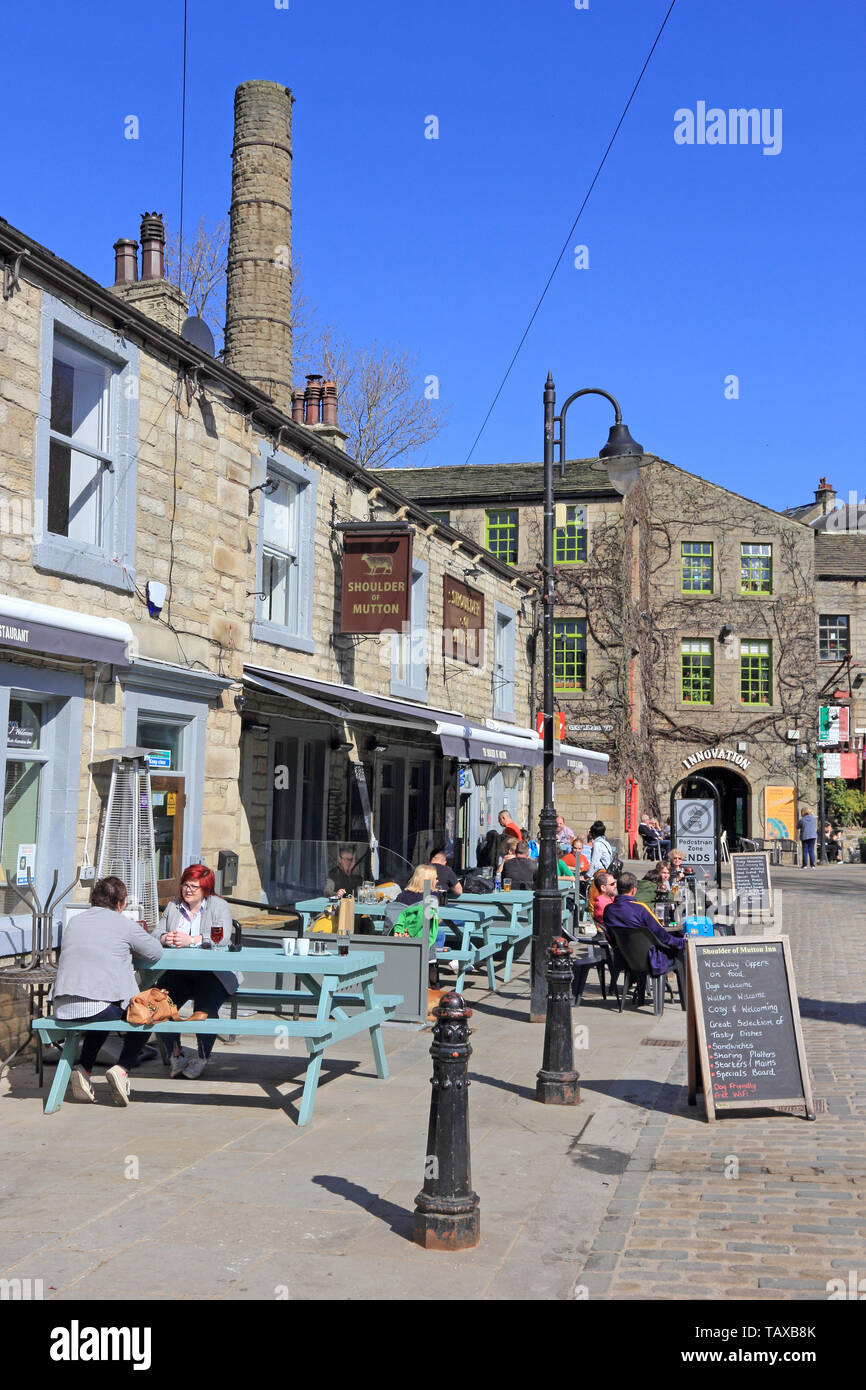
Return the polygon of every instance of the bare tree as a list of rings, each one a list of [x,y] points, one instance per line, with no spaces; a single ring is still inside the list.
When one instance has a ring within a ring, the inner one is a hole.
[[[210,228],[203,217],[193,238],[185,238],[182,250],[177,235],[168,236],[166,247],[166,274],[169,281],[180,288],[189,302],[190,311],[206,321],[216,336],[222,339],[224,334],[226,270],[229,229],[227,218]]]
[[[415,363],[406,350],[380,348],[376,342],[358,347],[329,327],[317,329],[314,322],[315,310],[304,293],[299,260],[292,258],[292,328],[295,373],[318,372],[338,385],[339,422],[348,435],[347,452],[366,468],[380,468],[404,461],[441,433],[448,408],[438,406],[438,381],[429,377],[422,388],[414,370]],[[179,246],[177,237],[168,237],[165,270],[170,281],[182,288],[192,312],[207,321],[220,345],[224,336],[229,225],[226,219],[210,227],[202,217],[194,236]]]
[[[306,356],[309,368],[320,372],[337,385],[340,425],[348,433],[347,450],[358,463],[369,469],[382,468],[414,454],[442,431],[447,409],[435,409],[435,398],[420,387],[408,350],[380,348],[375,341],[368,346],[357,347],[329,327],[312,336]]]

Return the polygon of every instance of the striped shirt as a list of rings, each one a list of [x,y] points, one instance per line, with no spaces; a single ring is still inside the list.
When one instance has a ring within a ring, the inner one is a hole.
[[[73,995],[58,995],[53,1002],[55,1018],[60,1020],[69,1019],[79,1020],[93,1017],[109,1007],[110,1001],[93,1000]]]

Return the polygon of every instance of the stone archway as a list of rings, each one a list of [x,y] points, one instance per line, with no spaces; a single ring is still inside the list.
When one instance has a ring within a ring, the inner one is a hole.
[[[740,838],[750,836],[751,818],[751,786],[740,770],[736,770],[728,764],[718,765],[704,763],[694,770],[694,776],[699,775],[713,783],[719,793],[721,804],[721,829],[727,832],[728,847],[733,849]],[[698,782],[686,782],[678,794],[684,798],[702,798],[707,796],[706,788]]]

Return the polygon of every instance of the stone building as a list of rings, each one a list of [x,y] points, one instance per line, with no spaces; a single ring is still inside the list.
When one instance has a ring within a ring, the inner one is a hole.
[[[216,864],[221,850],[239,855],[237,895],[256,901],[290,894],[331,861],[333,847],[303,861],[299,843],[345,841],[381,846],[380,874],[448,839],[470,863],[478,839],[505,805],[524,823],[530,804],[526,773],[540,758],[530,705],[531,581],[399,492],[391,477],[358,468],[343,448],[333,384],[314,377],[292,392],[290,243],[291,93],[273,83],[247,83],[237,92],[225,363],[188,335],[184,297],[165,279],[163,220],[146,213],[140,238],[116,241],[114,283],[104,287],[23,233],[0,221],[0,736],[5,792],[0,859],[0,958],[28,945],[30,919],[9,884],[30,870],[41,895],[57,869],[63,885],[98,852],[113,753],[125,747],[149,749],[160,897],[164,902],[186,863]],[[371,544],[382,534],[412,539],[407,620],[369,636],[346,633],[341,618],[342,559],[350,538]]]
[[[554,633],[554,689],[568,736],[611,755],[611,776],[587,790],[557,776],[556,806],[576,829],[599,816],[628,844],[636,844],[638,819],[646,811],[667,819],[670,790],[689,773],[709,778],[719,792],[728,840],[776,838],[795,829],[798,803],[814,802],[818,699],[842,641],[853,666],[851,731],[865,723],[855,661],[866,659],[861,596],[866,574],[864,537],[832,534],[832,489],[820,486],[813,506],[779,513],[649,455],[644,455],[635,490],[623,498],[600,459],[571,461],[554,470],[556,598]],[[542,546],[543,467],[539,463],[389,471],[400,489],[520,570],[538,578]],[[536,711],[541,706],[540,640],[532,675]],[[686,794],[698,794],[701,784],[686,785]]]

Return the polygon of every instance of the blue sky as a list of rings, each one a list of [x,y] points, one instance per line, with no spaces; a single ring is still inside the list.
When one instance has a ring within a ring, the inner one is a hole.
[[[583,385],[599,385],[621,399],[625,421],[643,446],[694,472],[776,507],[807,500],[824,472],[840,492],[863,491],[864,281],[862,139],[866,8],[854,0],[679,0],[571,244],[588,246],[588,269],[566,255],[472,460],[480,463],[541,457],[541,388],[552,369],[561,399]],[[434,373],[451,408],[446,430],[417,463],[463,463],[668,7],[668,0],[539,0],[288,0],[190,0],[185,225],[225,216],[229,202],[233,91],[241,80],[266,77],[293,88],[294,105],[294,241],[318,315],[355,340],[404,345],[417,358],[418,383]],[[113,279],[113,240],[137,234],[140,212],[157,208],[177,224],[182,0],[149,0],[148,5],[46,3],[17,9],[0,95],[5,167],[0,215],[104,283]],[[698,105],[782,110],[781,150],[767,155],[760,145],[677,145],[674,112]],[[594,454],[607,438],[609,406],[590,397],[569,414],[569,454]],[[140,118],[140,139],[123,139],[127,115]],[[439,117],[439,140],[424,139],[428,115]],[[724,396],[730,376],[738,377],[738,399]]]

